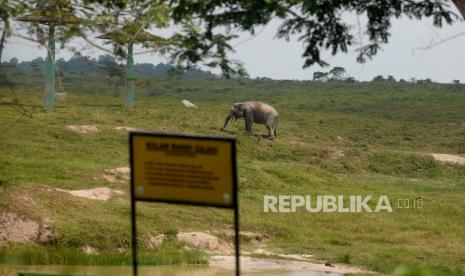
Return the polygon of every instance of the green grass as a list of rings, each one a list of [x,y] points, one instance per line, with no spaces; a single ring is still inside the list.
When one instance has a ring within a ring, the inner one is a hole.
[[[219,131],[231,103],[245,100],[262,100],[275,106],[280,113],[277,140],[269,141],[260,137],[266,133],[264,126],[255,126],[255,135],[244,135],[242,120],[230,126],[229,133],[237,136],[240,216],[241,230],[261,233],[265,238],[267,247],[276,252],[314,254],[317,259],[360,266],[383,273],[398,271],[427,271],[433,274],[465,274],[465,170],[463,166],[441,164],[430,157],[429,153],[465,154],[465,92],[442,85],[426,86],[406,84],[385,85],[368,83],[350,84],[324,84],[311,82],[234,80],[199,81],[180,79],[152,79],[141,82],[136,95],[136,108],[126,112],[122,107],[123,100],[120,91],[105,90],[105,83],[88,76],[82,85],[77,81],[84,76],[71,75],[65,85],[68,92],[67,102],[52,109],[41,108],[41,92],[32,88],[35,83],[25,81],[13,90],[1,89],[0,176],[0,207],[2,211],[15,212],[40,222],[46,218],[52,221],[57,237],[53,244],[30,246],[13,245],[0,250],[0,258],[5,262],[15,257],[25,263],[126,264],[129,255],[114,253],[117,248],[130,249],[130,212],[127,183],[108,183],[99,177],[104,170],[128,164],[128,137],[125,132],[113,130],[117,126],[126,126],[155,130],[166,129],[170,132],[225,135]],[[232,211],[212,208],[139,203],[138,223],[143,263],[151,264],[205,263],[206,257],[198,252],[189,252],[176,242],[153,251],[143,245],[148,236],[173,231],[216,231],[232,228]],[[387,195],[393,204],[399,199],[423,198],[423,208],[394,208],[394,213],[263,213],[263,195],[282,195]],[[76,198],[49,189],[54,188],[76,189],[103,186],[125,191],[127,195],[102,202]],[[102,132],[94,134],[77,134],[67,130],[65,125],[98,125]],[[77,249],[86,245],[96,248],[103,253],[96,257],[83,254]],[[187,99],[201,107],[195,110],[181,108],[181,99]],[[244,250],[254,247],[246,240],[242,240]]]
[[[18,245],[8,247],[6,250],[0,251],[0,258],[3,262],[11,264],[40,265],[55,264],[78,265],[128,265],[132,265],[132,258],[130,253],[118,253],[105,251],[101,252],[97,255],[88,255],[81,251],[66,247],[45,247],[33,246]],[[171,240],[164,243],[160,246],[143,252],[138,257],[138,261],[140,265],[170,265],[189,264],[208,265],[207,255],[200,251],[192,249],[186,249],[185,244],[176,240]]]

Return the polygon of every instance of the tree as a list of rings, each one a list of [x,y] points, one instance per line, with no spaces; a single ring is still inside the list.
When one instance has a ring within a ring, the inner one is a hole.
[[[14,57],[12,58],[11,58],[9,62],[8,61],[9,65],[13,66],[17,66],[19,62],[18,58]]]
[[[410,18],[420,19],[424,17],[431,17],[435,26],[440,27],[445,23],[451,23],[458,18],[450,9],[448,3],[440,0],[399,1],[383,0],[375,0],[361,1],[357,0],[339,1],[286,1],[274,0],[240,1],[171,1],[172,13],[175,23],[187,17],[199,19],[205,26],[200,32],[193,34],[188,34],[196,49],[210,49],[221,45],[221,49],[230,48],[228,41],[234,37],[218,34],[225,29],[247,31],[254,34],[257,27],[264,25],[274,18],[280,18],[283,22],[277,32],[277,37],[289,40],[291,36],[297,36],[304,44],[305,49],[303,55],[305,61],[303,66],[307,67],[316,64],[323,66],[328,65],[327,61],[322,60],[320,54],[322,49],[329,49],[334,56],[338,51],[347,52],[349,47],[355,43],[355,37],[350,28],[339,15],[343,12],[349,11],[359,15],[367,15],[367,21],[366,29],[369,43],[357,49],[359,53],[357,61],[364,62],[369,58],[376,55],[382,44],[387,43],[390,35],[391,19],[406,16]],[[202,58],[194,54],[193,58]]]
[[[346,72],[345,68],[341,67],[335,67],[329,71],[329,75],[330,74],[332,75],[332,79],[339,80],[343,80],[346,73]]]
[[[97,71],[100,71],[107,75],[111,77],[115,77],[124,78],[124,74],[125,70],[123,65],[117,63],[115,58],[113,56],[106,54],[108,55],[100,55],[98,58],[97,67]]]
[[[386,81],[391,82],[396,82],[396,80],[392,75],[388,75],[388,79],[387,77]]]
[[[6,0],[0,0],[0,18],[2,25],[2,33],[0,39],[0,63],[2,59],[3,50],[9,36],[11,36],[10,24],[11,18],[23,13],[24,13],[26,7],[24,1]]]
[[[374,77],[372,81],[375,82],[380,82],[385,81],[384,77],[381,75],[376,75],[378,76]]]
[[[328,73],[324,72],[323,72],[318,71],[313,73],[313,80],[316,81],[326,81],[327,79]]]
[[[444,23],[451,24],[459,18],[451,9],[448,2],[441,0],[398,1],[386,0],[307,1],[261,0],[248,1],[232,0],[225,1],[221,0],[188,1],[182,0],[163,1],[141,0],[124,0],[88,1],[68,0],[43,1],[23,0],[2,0],[9,8],[0,11],[5,27],[9,24],[12,16],[36,11],[57,16],[73,16],[78,24],[61,26],[56,38],[63,43],[76,36],[82,37],[92,45],[92,35],[117,29],[129,30],[127,37],[118,37],[109,43],[117,56],[124,57],[128,37],[145,28],[164,28],[174,25],[178,26],[180,31],[167,38],[160,38],[155,41],[144,43],[144,47],[170,55],[172,63],[185,68],[202,63],[208,66],[220,68],[226,76],[245,73],[240,63],[229,60],[228,54],[234,51],[232,43],[238,31],[248,32],[253,35],[257,30],[275,18],[282,22],[275,35],[279,38],[287,40],[296,36],[304,45],[303,58],[305,68],[315,64],[322,66],[329,64],[321,58],[321,50],[330,50],[333,55],[339,52],[345,52],[358,41],[357,30],[344,21],[340,14],[344,12],[350,12],[367,18],[365,27],[367,44],[357,47],[358,54],[357,61],[363,62],[377,54],[382,45],[388,43],[390,35],[391,19],[403,16],[414,19],[432,18],[434,26],[441,27]],[[27,31],[45,46],[46,28],[37,24],[27,24]],[[460,11],[465,14],[465,0],[454,0]]]
[[[431,79],[429,78],[427,78],[423,80],[419,80],[415,83],[420,84],[431,84],[433,83]]]
[[[355,83],[358,81],[353,77],[349,77],[345,79],[345,82],[350,83]]]

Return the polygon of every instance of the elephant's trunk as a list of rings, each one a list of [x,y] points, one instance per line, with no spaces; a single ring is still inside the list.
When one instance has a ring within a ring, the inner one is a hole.
[[[227,128],[234,118],[234,116],[232,116],[231,112],[225,119],[224,126],[220,129],[223,130],[226,128]]]

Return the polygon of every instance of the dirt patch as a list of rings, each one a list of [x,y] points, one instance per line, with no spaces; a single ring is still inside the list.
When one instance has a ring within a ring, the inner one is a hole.
[[[313,255],[305,254],[280,254],[272,252],[262,248],[259,248],[252,253],[255,254],[267,256],[271,256],[283,258],[288,259],[303,261],[308,261],[313,259],[314,257]]]
[[[331,149],[327,151],[329,152],[328,153],[331,158],[336,159],[344,157],[345,154],[344,151],[337,149]]]
[[[187,100],[186,101],[185,99],[181,101],[181,103],[184,107],[191,108],[199,108],[194,104],[192,103]]]
[[[239,235],[242,238],[240,239],[246,240],[252,244],[253,245],[260,245],[264,243],[265,242],[265,238],[259,233],[252,232],[248,232],[244,231],[245,232],[240,232]]]
[[[74,132],[84,134],[89,134],[96,133],[100,132],[100,131],[96,125],[70,125],[66,126],[66,127]]]
[[[437,154],[433,153],[430,155],[432,155],[434,159],[443,163],[465,165],[465,157],[460,156],[456,155],[448,154]]]
[[[245,256],[241,256],[240,263],[241,261],[241,271],[248,272],[283,271],[318,271],[332,273],[370,273],[372,272],[356,267],[352,267],[340,265],[334,265],[328,266],[324,264],[314,263],[302,261],[270,259],[268,258],[264,259]],[[212,256],[209,263],[210,267],[216,267],[226,269],[234,269],[235,265],[235,256]]]
[[[105,170],[104,174],[101,177],[105,180],[112,183],[120,181],[125,181],[129,180],[130,174],[130,168],[127,166],[123,166],[117,168]]]
[[[118,182],[120,179],[116,176],[112,174],[106,173],[105,172],[102,176],[103,179],[108,182],[115,183],[113,182]]]
[[[33,243],[37,240],[39,233],[39,225],[38,223],[27,218],[23,218],[14,213],[0,213],[0,247],[8,242],[29,243]]]
[[[165,234],[158,234],[160,235],[153,236],[149,236],[147,243],[147,247],[150,249],[151,249],[158,246],[162,244],[166,239],[167,238]]]
[[[85,254],[90,255],[98,255],[99,253],[97,249],[88,245],[84,246],[81,249]]]
[[[161,125],[163,126],[160,126],[159,131],[164,132],[170,131],[168,130],[170,129],[169,126],[165,125]]]
[[[289,143],[288,144],[300,146],[305,147],[312,147],[313,145],[309,143],[303,142],[305,141],[295,140],[290,140],[285,142]]]
[[[131,127],[123,126],[119,126],[121,127],[115,127],[115,130],[126,131],[128,132],[133,131],[140,131],[143,129],[139,129]]]
[[[64,192],[70,194],[74,196],[79,197],[90,199],[106,201],[110,199],[111,198],[113,193],[115,193],[122,196],[123,192],[122,191],[112,190],[106,187],[102,187],[100,188],[87,189],[77,190],[70,190],[60,189],[56,188],[57,191]]]
[[[265,238],[262,234],[254,232],[244,231],[240,231],[239,235],[241,239],[241,240],[246,241],[252,244],[252,245],[259,246],[265,243]],[[232,241],[234,240],[235,232],[233,231],[221,231],[217,232],[213,232],[219,236],[224,236],[228,238],[226,239]]]
[[[197,249],[210,252],[215,252],[228,253],[232,252],[232,245],[225,242],[220,241],[217,236],[208,233],[202,232],[179,232],[176,237],[177,239],[186,243],[190,246]],[[149,237],[146,243],[148,248],[152,248],[161,245],[168,237],[164,234],[159,234],[154,236],[149,236]]]
[[[176,235],[178,239],[185,242],[195,248],[206,251],[215,252],[227,252],[231,251],[231,245],[223,242],[220,242],[216,236],[207,233],[201,232],[181,232]]]
[[[46,244],[55,239],[53,230],[51,226],[51,221],[46,219],[42,224],[37,223],[37,222],[24,217],[22,217],[14,213],[0,213],[0,247],[5,245],[9,242],[24,243],[28,244],[33,243],[39,243]]]

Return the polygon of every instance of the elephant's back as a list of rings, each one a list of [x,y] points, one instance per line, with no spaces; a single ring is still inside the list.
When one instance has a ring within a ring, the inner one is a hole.
[[[266,103],[259,101],[254,101],[249,103],[255,106],[254,107],[255,110],[259,110],[259,109],[266,112],[266,113],[276,115],[274,116],[278,116],[279,114],[276,109],[272,106]]]

